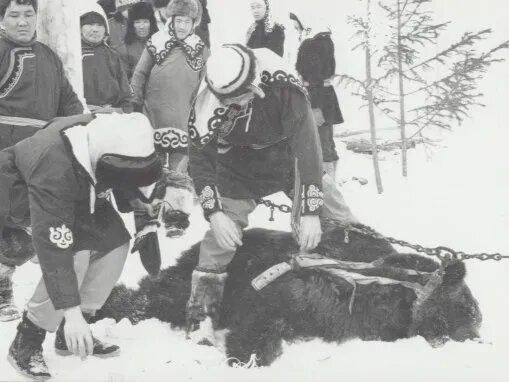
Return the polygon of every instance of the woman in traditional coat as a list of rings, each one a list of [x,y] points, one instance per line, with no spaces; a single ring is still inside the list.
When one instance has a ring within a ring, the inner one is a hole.
[[[194,32],[195,27],[200,24],[202,9],[200,3],[196,0],[172,0],[167,9],[168,21],[165,29],[154,34],[147,44],[133,75],[131,83],[134,93],[135,109],[140,110],[144,108],[153,125],[156,130],[154,136],[156,147],[160,153],[164,155],[166,166],[170,169],[183,172],[187,172],[188,120],[192,102],[202,78],[205,61],[209,55],[209,51],[205,44]]]
[[[280,24],[275,22],[272,17],[272,12],[269,0],[251,0],[250,3],[251,10],[255,21],[248,30],[247,35],[247,46],[252,49],[261,48],[268,48],[277,54],[282,57],[284,52],[284,42],[285,38],[284,27]]]
[[[135,68],[142,54],[146,44],[150,37],[158,31],[157,22],[154,13],[153,7],[147,3],[137,3],[129,10],[126,34],[124,40],[124,44],[118,50],[123,62],[128,79],[131,80]]]
[[[112,112],[110,111],[132,112],[131,91],[119,54],[104,42],[109,31],[106,17],[102,8],[97,3],[82,7],[80,21],[81,25],[84,96],[91,111]]]
[[[294,21],[296,29],[301,33],[301,43],[297,57],[296,68],[303,80],[311,99],[311,103],[321,142],[323,155],[324,169],[334,179],[338,158],[333,136],[333,124],[340,124],[344,122],[332,81],[336,68],[336,64],[334,52],[334,44],[331,38],[331,31],[323,22],[312,25],[305,25],[294,13],[289,16]]]

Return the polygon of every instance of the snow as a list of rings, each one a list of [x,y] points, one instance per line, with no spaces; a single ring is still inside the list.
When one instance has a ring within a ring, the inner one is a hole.
[[[392,343],[352,341],[339,345],[316,340],[284,345],[283,355],[269,367],[249,369],[229,368],[221,349],[199,346],[186,341],[184,333],[154,319],[144,321],[134,326],[125,320],[116,324],[106,319],[92,326],[93,332],[99,337],[122,347],[121,357],[104,360],[90,358],[83,362],[78,357],[58,357],[53,350],[53,334],[48,334],[44,347],[44,354],[55,381],[106,381],[117,382],[140,381],[277,381],[283,379],[297,381],[428,381],[432,380],[501,382],[508,380],[507,355],[509,351],[509,300],[506,293],[509,276],[509,260],[500,262],[471,260],[467,264],[467,281],[483,312],[482,342],[448,343],[440,349],[431,348],[422,338],[405,339]],[[381,168],[385,191],[383,195],[377,195],[370,157],[351,153],[339,142],[341,157],[338,176],[347,182],[342,186],[345,198],[359,219],[384,234],[428,246],[443,245],[470,253],[483,252],[509,254],[509,202],[509,163],[505,148],[509,135],[506,110],[509,93],[509,65],[501,64],[488,74],[483,89],[487,108],[476,108],[472,118],[450,133],[442,134],[440,146],[427,150],[420,148],[409,151],[409,178],[401,178],[399,154],[384,153]],[[440,9],[447,18],[462,9],[463,26],[498,25],[499,39],[509,35],[505,18],[494,15],[507,15],[508,6],[503,0],[471,1],[448,0]],[[197,207],[191,218],[191,227],[181,239],[162,239],[163,266],[172,265],[182,250],[200,240],[207,226]],[[16,271],[14,278],[15,298],[20,308],[27,301],[40,277],[39,265],[28,263]],[[4,359],[15,333],[17,322],[0,323],[0,381],[18,381],[23,380]],[[269,211],[260,206],[250,217],[250,226],[289,230],[289,217],[277,212],[275,222],[268,222]],[[143,270],[137,255],[130,255],[120,281],[133,288],[143,274]],[[240,15],[231,23],[241,42],[245,13],[233,13],[242,8],[238,0],[220,0],[231,7],[231,14]],[[355,127],[356,116],[364,112],[347,103],[347,128]],[[212,19],[219,13],[219,0],[211,0]],[[366,178],[369,183],[364,186],[350,179],[355,176]],[[278,194],[272,200],[289,202],[283,195]],[[226,22],[219,25],[224,28],[231,26]],[[486,5],[490,2],[491,12],[486,11]]]

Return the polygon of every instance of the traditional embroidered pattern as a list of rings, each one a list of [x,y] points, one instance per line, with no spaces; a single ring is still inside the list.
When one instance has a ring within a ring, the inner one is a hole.
[[[50,231],[49,240],[59,248],[62,249],[66,249],[70,247],[73,243],[73,235],[72,231],[64,224],[60,227],[55,227],[57,228],[50,227]]]
[[[12,49],[10,56],[9,66],[5,76],[0,80],[0,99],[7,97],[17,84],[22,76],[24,65],[24,60],[30,58],[36,57],[31,47],[21,47]]]
[[[323,205],[323,193],[317,185],[313,184],[303,184],[301,187],[302,209],[302,215],[309,214],[319,214],[320,209]]]
[[[205,186],[202,190],[199,196],[200,202],[205,212],[209,212],[222,209],[222,206],[219,198],[219,194],[216,186]]]
[[[179,129],[168,127],[170,128],[160,128],[155,130],[154,135],[154,143],[158,151],[170,152],[175,149],[182,148],[187,148],[189,139],[188,134],[184,131]]]
[[[266,71],[262,71],[261,76],[261,80],[263,85],[267,86],[280,85],[292,85],[296,87],[301,90],[304,94],[308,95],[307,91],[300,80],[296,77],[281,70],[278,70],[273,73]]]
[[[161,64],[175,47],[181,47],[184,51],[187,63],[193,71],[200,71],[203,67],[205,63],[203,56],[203,52],[205,45],[203,41],[197,36],[194,33],[183,40],[177,38],[172,26],[170,22],[168,26],[167,36],[163,36],[166,40],[161,48],[161,40],[161,34],[166,32],[157,32],[147,43],[147,49],[155,61],[157,65],[161,65]]]

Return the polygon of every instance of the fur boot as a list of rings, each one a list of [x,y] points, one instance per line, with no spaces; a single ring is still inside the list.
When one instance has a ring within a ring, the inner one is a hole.
[[[12,278],[15,268],[14,266],[10,266],[0,263],[0,322],[5,322],[15,320],[20,318],[19,311],[13,303],[13,295]]]
[[[224,287],[227,275],[226,273],[212,273],[195,270],[192,275],[191,294],[187,306],[187,330],[188,338],[198,344],[212,346],[216,346],[215,334],[214,332],[217,327],[222,303]]]
[[[9,349],[8,360],[15,369],[21,374],[37,381],[44,381],[52,377],[49,371],[42,354],[42,345],[45,339],[46,331],[33,324],[28,318],[25,311],[21,322],[18,326],[16,336]]]

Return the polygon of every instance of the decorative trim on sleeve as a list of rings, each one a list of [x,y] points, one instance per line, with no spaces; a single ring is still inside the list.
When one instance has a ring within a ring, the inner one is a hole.
[[[222,210],[222,206],[218,190],[215,185],[206,185],[201,191],[199,195],[199,199],[203,209],[206,220],[214,212]]]
[[[323,193],[318,185],[314,184],[302,184],[301,187],[301,196],[302,200],[301,209],[301,215],[318,215],[320,212],[323,205]]]

